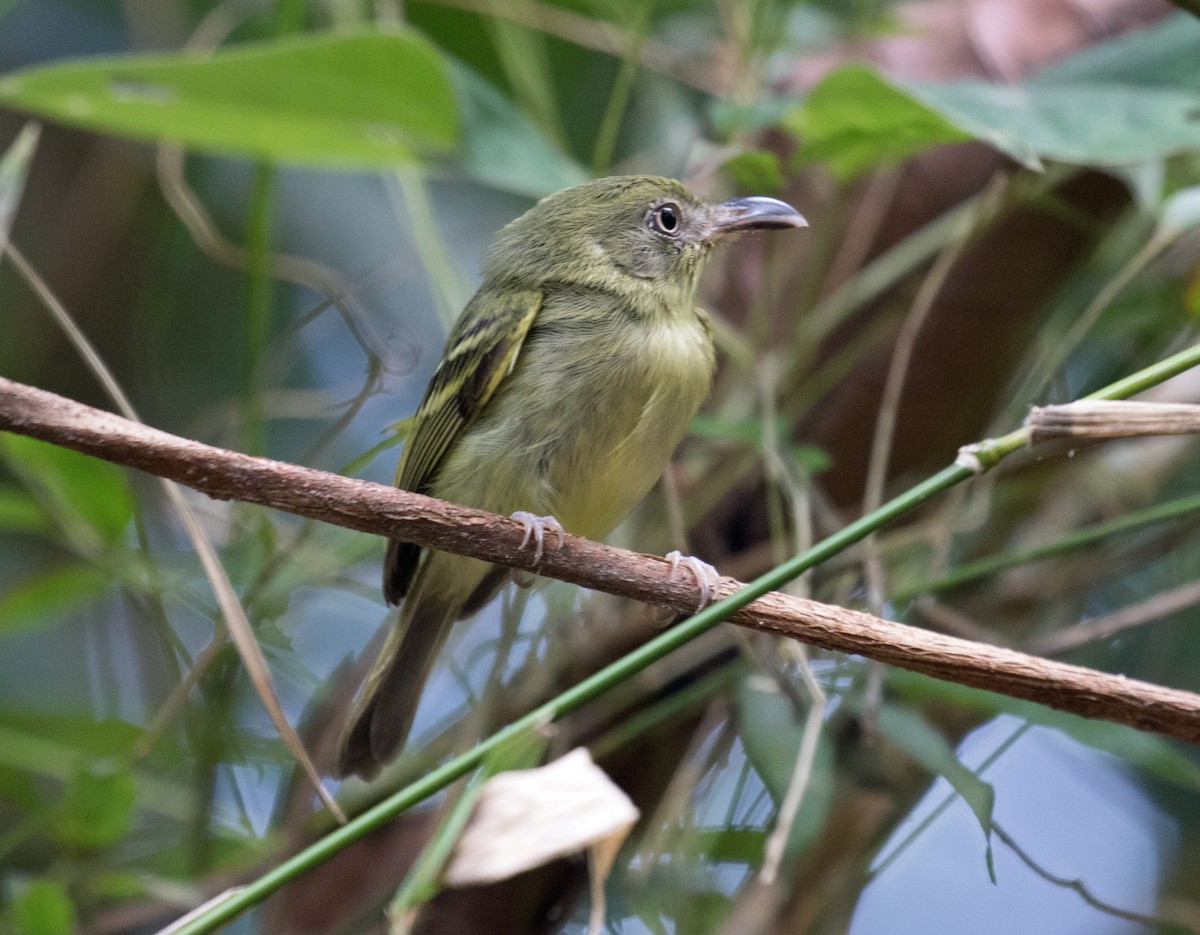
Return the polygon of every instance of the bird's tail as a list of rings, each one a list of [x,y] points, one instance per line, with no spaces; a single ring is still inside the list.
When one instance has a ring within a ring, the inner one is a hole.
[[[335,772],[339,778],[357,774],[368,781],[400,750],[410,730],[425,682],[458,614],[436,601],[425,599],[418,585],[405,602],[398,624],[390,633],[357,699],[340,741]]]

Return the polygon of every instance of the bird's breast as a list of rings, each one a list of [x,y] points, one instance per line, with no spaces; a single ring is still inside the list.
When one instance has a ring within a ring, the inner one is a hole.
[[[553,441],[540,468],[555,501],[555,512],[567,528],[596,539],[605,536],[625,517],[656,482],[710,389],[714,354],[707,326],[697,312],[668,319],[630,323],[608,338],[561,352],[564,359],[587,356],[591,362],[581,369],[569,366],[558,369],[559,405],[575,410],[566,432]]]
[[[595,307],[567,303],[544,307],[522,349],[513,370],[489,405],[452,451],[433,491],[437,496],[501,513],[523,510],[555,515],[569,532],[602,539],[627,515],[658,479],[710,388],[714,362],[711,338],[702,312],[688,308],[685,313],[648,319],[630,315],[600,315]]]

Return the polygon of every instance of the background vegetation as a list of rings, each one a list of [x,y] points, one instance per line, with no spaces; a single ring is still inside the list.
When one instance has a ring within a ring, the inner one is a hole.
[[[646,552],[681,547],[746,580],[951,460],[958,446],[1017,426],[1029,405],[1072,399],[1193,343],[1200,309],[1200,21],[1154,0],[912,3],[658,0],[211,3],[206,0],[8,0],[0,9],[0,136],[6,146],[32,113],[47,120],[27,175],[11,242],[95,346],[146,422],[189,437],[385,482],[448,325],[472,290],[490,236],[540,195],[600,173],[649,172],[680,177],[708,198],[750,193],[786,196],[810,217],[810,235],[748,239],[725,253],[705,282],[723,353],[718,386],[668,478],[614,538]],[[719,628],[559,725],[552,754],[584,742],[644,813],[607,883],[610,932],[1200,932],[1200,754],[1192,747],[831,654],[814,653],[810,667],[828,701],[814,724],[797,648]],[[176,513],[147,478],[21,437],[0,436],[0,930],[26,935],[154,931],[228,886],[255,877],[331,826],[267,717],[234,649],[213,641],[219,609]],[[1043,449],[941,499],[796,585],[814,597],[1179,688],[1200,690],[1196,445],[1187,437]],[[288,713],[322,768],[354,687],[356,659],[386,617],[377,586],[381,541],[256,508],[190,497],[236,586]],[[460,631],[417,719],[416,746],[373,786],[347,782],[336,794],[352,812],[658,632],[642,607],[556,584],[500,600]],[[382,931],[385,905],[437,823],[440,800],[402,817],[293,884],[230,930],[280,932]],[[419,920],[422,931],[584,932],[589,911],[584,863],[572,859],[491,887],[437,893]],[[111,406],[13,255],[0,268],[0,375]],[[773,881],[760,871],[803,741],[820,727],[810,772]],[[1195,401],[1200,387],[1190,373],[1154,391],[1160,399]]]

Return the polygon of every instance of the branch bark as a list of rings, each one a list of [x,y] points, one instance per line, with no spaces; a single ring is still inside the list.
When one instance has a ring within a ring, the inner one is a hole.
[[[673,573],[669,561],[568,535],[561,549],[547,551],[537,563],[532,549],[522,547],[523,527],[517,521],[406,491],[214,447],[166,433],[38,389],[0,378],[0,429],[37,438],[184,484],[217,499],[236,499],[363,531],[474,557],[688,613],[699,601],[699,589],[690,574]],[[792,637],[814,646],[859,655],[939,678],[1036,702],[1088,717],[1101,718],[1200,744],[1200,695],[1147,683],[880,619],[871,615],[775,592],[756,600],[730,618],[731,623]],[[744,586],[734,579],[722,578],[715,597],[725,597]]]

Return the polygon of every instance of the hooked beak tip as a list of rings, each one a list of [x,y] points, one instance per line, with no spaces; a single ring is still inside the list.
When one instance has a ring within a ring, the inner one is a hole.
[[[751,196],[731,200],[713,206],[713,232],[717,238],[732,233],[751,230],[801,228],[809,226],[807,220],[794,207],[778,199],[762,196]]]

